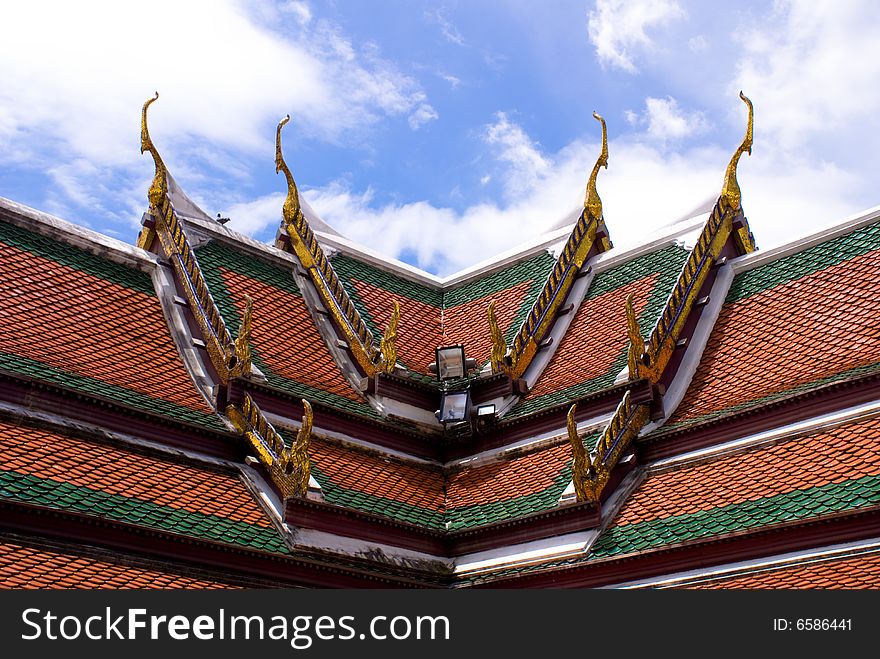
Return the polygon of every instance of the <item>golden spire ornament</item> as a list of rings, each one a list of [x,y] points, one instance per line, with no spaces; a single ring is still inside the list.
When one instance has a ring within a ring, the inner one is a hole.
[[[572,477],[578,502],[590,501],[592,497],[592,491],[589,485],[593,471],[589,456],[577,431],[577,425],[574,417],[576,410],[577,404],[573,404],[567,414],[567,427],[568,439],[571,446],[573,456],[572,471]]]
[[[746,133],[741,144],[733,155],[726,170],[724,182],[721,193],[721,197],[729,209],[736,211],[741,208],[741,194],[737,179],[737,166],[740,158],[743,153],[751,154],[753,142],[753,104],[740,90],[739,97],[748,106],[748,117]]]
[[[630,380],[638,379],[639,375],[640,367],[645,348],[645,344],[634,308],[634,294],[628,294],[626,301],[626,306],[627,324],[629,344],[628,353],[628,371]]]
[[[601,123],[602,131],[602,143],[601,152],[594,166],[588,181],[584,206],[592,217],[598,218],[602,218],[602,203],[596,189],[597,178],[600,167],[605,167],[607,170],[608,162],[607,127],[604,118],[594,111],[592,116]]]
[[[293,177],[283,157],[281,142],[281,128],[291,120],[289,114],[278,123],[276,131],[276,149],[275,154],[276,174],[283,171],[287,181],[288,189],[288,194],[283,206],[283,216],[286,221],[293,222],[297,214],[301,212],[299,196],[297,187]]]
[[[245,295],[246,306],[241,321],[238,334],[234,344],[234,352],[236,359],[236,363],[234,369],[234,373],[246,376],[250,373],[252,359],[250,342],[251,338],[252,324],[253,300],[249,295]]]
[[[168,191],[167,174],[167,170],[161,158],[150,137],[147,120],[147,113],[149,106],[159,98],[159,94],[157,90],[154,97],[147,100],[144,104],[142,110],[141,133],[141,146],[140,150],[142,155],[146,151],[150,152],[154,160],[155,166],[155,173],[154,178],[148,190],[148,199],[152,207],[157,208],[160,206]]]

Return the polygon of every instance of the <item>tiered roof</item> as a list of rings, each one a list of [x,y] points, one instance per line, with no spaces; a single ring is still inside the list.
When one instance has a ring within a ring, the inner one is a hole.
[[[275,246],[262,245],[210,220],[174,183],[148,133],[144,105],[141,143],[157,164],[138,249],[122,245],[9,202],[0,203],[0,441],[4,458],[0,478],[0,576],[14,587],[147,585],[192,588],[278,585],[774,587],[799,579],[820,588],[836,564],[850,586],[876,585],[872,542],[880,533],[880,400],[877,395],[880,258],[880,211],[859,217],[821,236],[765,254],[756,253],[736,181],[737,160],[752,147],[752,107],[749,111],[748,129],[728,168],[720,197],[709,215],[627,252],[612,247],[596,185],[599,168],[608,164],[607,140],[588,182],[585,204],[569,233],[553,231],[525,249],[444,281],[377,257],[341,238],[304,205],[282,155],[278,125],[276,162],[289,187]],[[434,417],[443,391],[467,389],[475,406],[493,404],[496,413],[445,426]],[[440,383],[431,368],[437,346],[460,343],[474,363],[466,378]],[[55,581],[36,574],[40,560],[51,567]]]
[[[635,310],[641,326],[650,328],[656,323],[689,252],[681,246],[674,244],[634,258],[597,275],[586,293],[574,319],[550,362],[533,389],[510,414],[516,416],[532,413],[550,406],[563,404],[611,386],[626,367],[629,344],[625,308],[627,297],[633,295]],[[590,350],[584,353],[584,345],[590,345]]]

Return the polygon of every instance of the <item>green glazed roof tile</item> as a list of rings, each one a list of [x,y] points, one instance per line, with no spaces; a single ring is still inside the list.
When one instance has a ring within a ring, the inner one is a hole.
[[[87,392],[138,409],[167,417],[171,419],[188,422],[214,430],[227,431],[226,427],[216,415],[202,412],[168,401],[98,380],[70,373],[27,358],[0,351],[0,371],[25,375],[70,389]]]
[[[880,476],[868,476],[859,479],[813,487],[752,501],[747,501],[689,514],[612,527],[597,540],[591,551],[591,558],[600,558],[629,553],[631,545],[641,550],[656,548],[672,542],[694,540],[769,525],[798,520],[880,504]]]
[[[368,312],[359,297],[351,280],[360,280],[387,291],[396,296],[409,299],[438,308],[442,308],[442,294],[438,289],[420,284],[394,274],[385,271],[344,254],[338,253],[330,259],[334,269],[345,287],[346,291],[358,308],[359,312],[363,315]]]
[[[0,470],[0,498],[103,517],[116,521],[136,524],[183,535],[234,544],[276,553],[287,554],[289,550],[277,532],[272,527],[262,527],[244,522],[230,520],[220,516],[191,512],[135,498],[112,494],[89,488],[23,474],[13,471]]]
[[[774,261],[737,275],[734,280],[728,293],[726,303],[731,303],[745,299],[752,295],[789,282],[880,248],[880,223],[876,223],[857,230],[849,234],[822,243],[808,249]]]
[[[5,222],[0,220],[0,242],[56,262],[91,275],[150,296],[156,296],[150,274],[103,258],[67,244]]]
[[[313,462],[312,473],[321,485],[326,502],[361,511],[374,513],[400,521],[440,530],[456,531],[512,519],[554,508],[558,505],[559,498],[572,479],[570,463],[558,473],[550,486],[541,491],[517,497],[472,505],[448,508],[444,511],[429,509],[340,486],[323,474]],[[592,449],[600,434],[594,433],[584,438],[585,447]]]

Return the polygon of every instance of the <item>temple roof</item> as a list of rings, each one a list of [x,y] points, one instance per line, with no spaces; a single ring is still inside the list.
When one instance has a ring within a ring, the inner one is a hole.
[[[589,180],[584,207],[527,244],[443,280],[362,248],[335,232],[300,197],[276,133],[276,162],[289,187],[274,245],[239,235],[200,210],[168,172],[147,131],[145,103],[141,142],[157,164],[137,248],[126,245],[6,200],[0,200],[0,496],[0,576],[15,587],[49,586],[34,570],[40,560],[51,566],[58,585],[116,586],[123,580],[169,587],[308,585],[451,586],[785,584],[798,575],[820,585],[832,564],[873,566],[872,543],[880,516],[880,439],[879,354],[880,208],[778,249],[756,252],[736,180],[738,158],[751,150],[752,106],[744,96],[749,112],[747,135],[732,157],[718,200],[633,247],[613,247],[614,218],[604,215],[595,177],[609,159],[604,145]],[[435,349],[462,344],[468,359],[462,377],[438,378]],[[448,394],[466,394],[470,403],[450,424],[435,415]],[[12,560],[24,566],[17,577],[9,569]]]
[[[686,396],[665,427],[666,431],[702,422],[864,374],[880,371],[880,356],[877,347],[880,300],[871,289],[880,276],[880,224],[874,223],[823,243],[736,274],[708,342],[702,359]]]

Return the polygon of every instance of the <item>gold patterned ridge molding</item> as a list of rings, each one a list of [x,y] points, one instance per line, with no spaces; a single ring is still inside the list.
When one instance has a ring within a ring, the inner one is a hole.
[[[630,392],[626,391],[611,420],[599,438],[594,451],[588,456],[578,433],[574,419],[576,404],[572,405],[567,414],[567,431],[573,454],[573,482],[578,502],[590,501],[598,502],[602,492],[610,477],[612,471],[629,445],[638,434],[649,418],[649,405],[644,403],[633,405],[630,401]]]
[[[149,151],[155,162],[156,173],[148,192],[152,227],[145,225],[138,239],[138,246],[144,249],[150,249],[154,238],[158,238],[162,251],[174,269],[186,299],[199,327],[211,361],[221,381],[226,384],[230,377],[250,373],[250,349],[247,347],[247,358],[243,364],[239,354],[243,356],[247,340],[234,342],[211,295],[204,277],[181,223],[170,202],[168,194],[167,170],[150,137],[147,121],[147,109],[159,97],[158,93],[143,104],[141,126],[141,153]],[[248,317],[245,329],[248,337],[250,333],[250,321]]]
[[[308,451],[312,431],[313,419],[312,407],[308,401],[303,399],[304,414],[302,424],[292,445],[288,448],[281,436],[268,421],[248,393],[241,407],[230,404],[226,410],[226,415],[237,429],[247,440],[260,462],[267,470],[273,482],[284,497],[306,497],[311,473],[311,466]]]
[[[630,380],[646,378],[653,384],[658,383],[671,359],[683,327],[695,304],[701,289],[725,245],[732,236],[741,255],[755,250],[754,240],[742,211],[740,190],[736,180],[736,167],[742,153],[751,153],[753,130],[753,105],[741,91],[740,96],[748,108],[748,123],[745,137],[728,165],[721,194],[681,272],[662,312],[647,341],[643,339],[634,308],[632,295],[628,296],[626,306],[628,340],[628,370]],[[611,472],[625,450],[650,419],[649,403],[631,404],[630,391],[626,391],[610,422],[601,435],[588,466],[584,464],[583,450],[574,419],[576,404],[569,409],[567,428],[573,454],[573,479],[578,501],[598,501]]]
[[[579,271],[596,243],[598,253],[612,249],[603,217],[601,201],[596,191],[596,180],[600,167],[608,167],[607,129],[604,119],[594,112],[593,116],[602,124],[602,145],[601,152],[589,178],[584,208],[540,293],[515,337],[508,357],[511,377],[518,378],[524,373],[537,353],[539,344],[555,322],[557,312],[565,300]]]
[[[290,247],[308,273],[321,299],[348,343],[354,359],[368,376],[374,376],[383,362],[380,349],[376,347],[373,336],[346,292],[308,223],[300,206],[298,190],[293,177],[283,157],[281,142],[281,129],[290,119],[288,114],[276,127],[276,173],[283,172],[287,180],[288,194],[282,209],[282,228],[290,240]],[[287,250],[287,246],[280,241],[276,245],[279,249]]]

